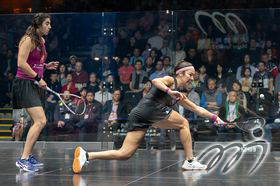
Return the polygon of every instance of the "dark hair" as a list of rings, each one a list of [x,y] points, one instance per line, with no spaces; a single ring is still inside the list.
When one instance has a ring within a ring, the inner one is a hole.
[[[125,56],[124,55],[123,60],[126,58],[129,60],[130,60],[130,57],[129,56]]]
[[[258,65],[262,63],[265,67],[266,63],[264,61],[260,61],[258,64]]]
[[[65,67],[65,72],[64,73],[66,78],[67,73],[68,75],[68,70],[66,66],[66,64],[61,63],[57,69],[57,73],[60,74],[60,67],[63,66]]]
[[[176,45],[179,44],[180,44],[180,50],[182,50],[183,46],[183,45],[179,40],[178,42],[177,40]]]
[[[232,85],[234,84],[238,84],[240,87],[241,90],[242,86],[240,82],[238,81],[234,81]]]
[[[25,35],[29,36],[33,42],[34,42],[37,47],[40,47],[42,43],[42,42],[39,35],[37,34],[36,29],[38,29],[43,23],[47,18],[51,18],[49,14],[43,13],[39,13],[35,14],[32,20],[32,22],[31,24],[27,29],[25,33]]]
[[[171,58],[168,56],[164,56],[163,61],[166,59],[168,59],[171,63]]]
[[[82,87],[80,91],[80,93],[85,90],[86,91],[88,92],[86,88],[87,87]]]
[[[70,73],[67,73],[65,77],[68,77],[66,76],[71,75],[73,77],[72,73],[68,72]]]
[[[241,77],[245,77],[245,71],[248,69],[250,71],[250,75],[252,73],[250,68],[248,67],[242,67],[241,73]]]
[[[181,69],[186,67],[193,66],[192,63],[188,62],[184,60],[183,60],[179,62],[175,65],[174,70],[175,75],[177,71]]]
[[[135,61],[135,66],[137,63],[141,63],[142,66],[142,61],[138,59],[138,60]]]
[[[89,94],[93,94],[94,97],[95,95],[95,93],[91,90],[86,92],[86,96]]]

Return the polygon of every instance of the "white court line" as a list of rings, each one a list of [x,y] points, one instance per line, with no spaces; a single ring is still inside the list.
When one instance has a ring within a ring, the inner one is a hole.
[[[158,170],[149,174],[139,178],[133,181],[128,183],[129,184],[127,184],[123,186],[131,185],[131,184],[136,182],[140,180],[150,176],[159,172],[168,168],[181,162],[185,160],[181,160],[181,161],[176,162],[168,166]]]

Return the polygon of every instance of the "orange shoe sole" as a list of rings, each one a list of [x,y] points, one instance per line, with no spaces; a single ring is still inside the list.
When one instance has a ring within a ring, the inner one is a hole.
[[[74,158],[74,159],[72,167],[74,173],[80,173],[81,171],[80,162],[78,158],[80,155],[80,147],[78,147],[75,149]]]

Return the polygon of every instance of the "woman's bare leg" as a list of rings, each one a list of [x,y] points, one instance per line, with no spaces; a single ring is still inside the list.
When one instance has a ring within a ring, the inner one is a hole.
[[[157,128],[161,128],[170,129],[176,128],[180,130],[180,138],[182,145],[183,143],[184,150],[186,157],[187,160],[192,160],[193,158],[192,144],[192,140],[188,121],[177,112],[176,111],[172,111],[172,112],[168,118],[164,120],[157,123],[153,124],[153,127]]]
[[[89,160],[93,160],[97,159],[104,160],[125,160],[130,158],[135,152],[139,146],[144,137],[147,130],[148,129],[139,129],[134,131],[128,132],[128,133],[123,143],[122,147],[118,150],[112,150],[97,152],[90,152],[88,153],[89,157]]]
[[[46,118],[45,113],[42,107],[31,107],[33,108],[28,108],[26,109],[33,121],[33,124],[29,130],[26,140],[23,152],[21,159],[28,159],[30,154],[32,154],[32,150],[43,128],[45,127],[46,123]]]

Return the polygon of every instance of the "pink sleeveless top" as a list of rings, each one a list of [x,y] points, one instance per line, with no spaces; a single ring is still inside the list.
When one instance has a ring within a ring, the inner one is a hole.
[[[43,43],[41,49],[38,47],[37,47],[32,51],[30,52],[28,57],[27,62],[33,70],[37,73],[42,77],[43,77],[43,73],[44,65],[46,58],[46,51],[45,46]],[[34,80],[34,78],[28,75],[19,67],[17,71],[16,77],[22,79],[30,80]]]

